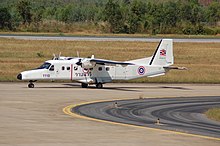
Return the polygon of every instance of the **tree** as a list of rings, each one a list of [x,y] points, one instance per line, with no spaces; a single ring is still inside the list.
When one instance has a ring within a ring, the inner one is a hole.
[[[35,31],[37,31],[38,33],[39,29],[40,23],[42,20],[43,15],[44,7],[40,7],[36,8],[33,15],[32,14],[32,19],[35,27]]]
[[[218,2],[215,2],[211,3],[208,7],[207,13],[207,17],[209,21],[212,25],[216,25],[219,20],[220,22],[220,3]]]
[[[7,8],[0,8],[0,21],[1,19],[0,24],[0,29],[6,28],[11,29],[12,29],[11,24],[11,16]]]
[[[178,21],[180,11],[178,7],[178,4],[175,2],[169,1],[171,2],[167,2],[164,7],[164,22],[167,27],[175,27]]]
[[[181,18],[184,20],[182,21],[189,22],[195,26],[196,25],[200,24],[200,22],[201,22],[203,18],[203,14],[202,7],[198,4],[198,0],[187,0],[190,1],[182,5],[181,9],[180,13],[181,11]]]
[[[105,6],[104,15],[104,20],[108,22],[110,25],[110,32],[117,33],[123,32],[124,28],[124,25],[122,13],[120,7],[120,5],[116,2],[112,1],[114,0],[109,0]]]
[[[164,5],[162,4],[150,4],[149,2],[148,6],[149,5],[148,7],[150,8],[148,14],[147,12],[148,24],[150,24],[151,31],[153,31],[150,33],[154,34],[161,33],[162,30],[164,26],[163,27],[164,23]]]
[[[128,32],[131,33],[142,32],[144,28],[145,24],[145,21],[146,5],[144,2],[135,0],[131,5],[130,15],[129,20],[130,31]]]
[[[22,18],[23,20],[23,24],[27,24],[26,23],[30,24],[32,20],[31,17],[32,17],[31,10],[31,6],[29,1],[27,0],[20,0],[17,4],[17,8],[18,12]]]

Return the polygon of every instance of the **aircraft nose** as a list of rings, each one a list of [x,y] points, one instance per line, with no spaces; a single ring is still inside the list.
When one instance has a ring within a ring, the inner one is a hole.
[[[22,74],[21,73],[17,75],[17,79],[22,80]]]

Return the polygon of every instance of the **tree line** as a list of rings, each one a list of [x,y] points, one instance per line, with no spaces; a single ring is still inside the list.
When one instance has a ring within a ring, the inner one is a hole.
[[[93,26],[94,29],[101,27],[101,32],[114,33],[126,33],[131,34],[135,33],[164,34],[168,34],[172,33],[179,34],[215,34],[220,33],[219,25],[220,19],[220,4],[219,0],[213,0],[213,2],[206,6],[201,4],[198,0],[173,0],[155,3],[151,0],[110,0],[104,1],[92,0],[88,1],[84,0],[79,1],[75,0],[71,1],[71,0],[62,1],[57,0],[55,5],[53,1],[48,4],[41,0],[20,0],[6,5],[0,6],[0,29],[5,30],[18,31],[27,28],[32,28],[28,31],[46,31],[48,26],[44,26],[44,23],[48,21],[50,22],[59,23],[63,25],[74,25],[78,23],[83,24],[87,24],[88,26]]]

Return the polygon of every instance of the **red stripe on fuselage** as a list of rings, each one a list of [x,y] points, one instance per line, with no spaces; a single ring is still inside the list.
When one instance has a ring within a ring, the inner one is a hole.
[[[72,81],[73,69],[73,64],[71,64],[70,73],[70,78]]]

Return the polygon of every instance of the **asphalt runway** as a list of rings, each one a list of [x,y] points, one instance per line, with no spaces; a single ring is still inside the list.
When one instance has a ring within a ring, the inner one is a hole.
[[[163,38],[153,38],[135,37],[119,37],[115,36],[111,37],[107,36],[41,36],[23,35],[6,35],[0,34],[0,38],[12,38],[16,39],[33,40],[58,40],[75,41],[131,41],[148,42],[158,42]],[[211,39],[207,38],[173,38],[174,42],[189,42],[206,43],[210,43],[214,42],[216,43],[220,43],[220,39],[215,38]]]
[[[71,111],[80,115],[92,118],[108,121],[140,126],[168,130],[199,135],[211,137],[220,138],[220,123],[209,119],[204,115],[204,112],[211,108],[216,107],[220,107],[220,96],[214,96],[212,97],[195,97],[169,98],[157,99],[159,98],[149,99],[145,99],[125,100],[115,101],[101,102],[82,105],[74,107]],[[156,122],[159,117],[160,123]]]

